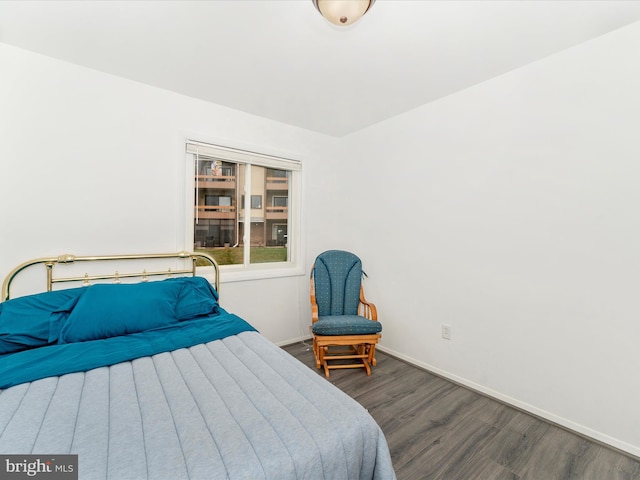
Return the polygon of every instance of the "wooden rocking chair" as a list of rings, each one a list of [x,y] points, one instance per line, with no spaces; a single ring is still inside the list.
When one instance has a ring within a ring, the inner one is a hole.
[[[313,337],[313,349],[317,368],[323,368],[328,379],[330,369],[357,368],[364,368],[368,376],[371,374],[371,366],[376,366],[375,347],[381,337],[382,326],[377,320],[377,311],[375,305],[366,301],[362,285],[362,264],[357,256],[349,252],[337,250],[330,250],[319,255],[316,259],[311,271],[310,284],[310,296],[312,311],[312,321],[311,330]]]

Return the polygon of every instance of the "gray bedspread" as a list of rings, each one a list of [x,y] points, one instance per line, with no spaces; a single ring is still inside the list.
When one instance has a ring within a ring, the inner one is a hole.
[[[255,332],[246,332],[223,339],[93,370],[44,379],[0,390],[0,454],[79,454],[79,479],[171,479],[248,479],[307,479],[344,480],[371,479],[390,480],[395,478],[386,441],[379,427],[363,407],[314,372]]]

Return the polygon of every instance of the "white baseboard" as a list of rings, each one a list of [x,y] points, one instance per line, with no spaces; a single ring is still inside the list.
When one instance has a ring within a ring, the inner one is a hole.
[[[274,344],[280,347],[290,345],[295,343],[308,342],[310,347],[311,345],[311,337],[308,335],[305,335],[297,337],[287,340],[279,341]]]
[[[438,368],[434,366],[417,360],[385,347],[378,345],[377,349],[383,352],[398,358],[411,364],[492,398],[543,419],[551,423],[588,438],[592,440],[618,450],[624,453],[631,455],[637,459],[640,458],[640,447],[635,446],[584,426],[511,397]]]

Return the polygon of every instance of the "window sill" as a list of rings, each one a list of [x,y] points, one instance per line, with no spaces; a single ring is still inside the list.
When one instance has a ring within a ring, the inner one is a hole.
[[[305,275],[305,269],[301,266],[293,266],[289,265],[277,266],[273,264],[254,265],[249,269],[243,267],[225,266],[220,266],[220,284],[227,283],[277,278],[297,276],[301,276]]]

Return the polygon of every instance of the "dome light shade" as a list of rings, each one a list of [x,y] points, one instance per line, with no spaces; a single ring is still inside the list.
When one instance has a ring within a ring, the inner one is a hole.
[[[314,5],[323,16],[330,22],[339,26],[345,26],[353,24],[363,16],[371,7],[375,0],[312,0]]]

